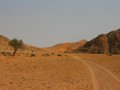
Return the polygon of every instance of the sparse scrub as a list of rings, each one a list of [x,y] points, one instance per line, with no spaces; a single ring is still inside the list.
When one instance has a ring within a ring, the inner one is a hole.
[[[2,50],[1,55],[6,56],[10,56],[12,55],[8,52],[3,51]]]
[[[19,52],[18,54],[15,55],[20,56]]]
[[[44,57],[50,56],[48,53],[46,53],[41,56],[45,56]]]
[[[27,57],[31,55],[28,53],[25,54],[26,58]]]
[[[68,55],[64,55],[67,57],[68,57]]]
[[[61,54],[57,54],[57,56],[61,57],[62,55]]]
[[[36,56],[33,52],[30,56],[31,57],[35,57]]]
[[[52,52],[51,55],[55,55],[56,54]]]
[[[6,53],[6,52],[5,53],[4,51],[0,53],[4,56],[8,55]]]

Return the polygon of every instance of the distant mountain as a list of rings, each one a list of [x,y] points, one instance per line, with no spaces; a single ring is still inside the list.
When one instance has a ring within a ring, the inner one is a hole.
[[[78,42],[63,43],[55,45],[51,47],[47,48],[41,48],[43,49],[36,47],[24,44],[24,48],[20,50],[29,51],[48,51],[52,52],[50,51],[55,52],[69,52],[82,53],[86,53],[101,54],[110,54],[108,53],[116,54],[120,54],[120,29],[117,29],[117,30],[109,32],[108,34],[103,34],[99,35],[95,38],[90,41],[82,40]],[[8,39],[8,38],[1,35],[0,36],[0,51],[9,50],[13,50],[13,49],[9,44],[10,39]]]
[[[89,41],[81,47],[73,51],[74,52],[89,53],[100,54],[111,53],[116,54],[120,54],[120,29],[118,29],[116,30],[111,32],[107,34],[102,34],[98,36],[90,41]]]
[[[49,50],[59,52],[68,52],[76,49],[84,45],[87,41],[86,40],[82,40],[78,42],[64,43],[58,44],[53,46],[47,49]]]

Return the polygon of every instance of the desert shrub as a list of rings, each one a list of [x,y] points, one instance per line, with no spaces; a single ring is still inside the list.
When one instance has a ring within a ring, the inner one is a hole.
[[[19,52],[19,54],[22,54],[22,52]]]
[[[20,56],[20,54],[18,53],[15,55]]]
[[[44,57],[50,56],[48,53],[46,53],[41,56],[45,56]]]
[[[107,52],[106,55],[111,56],[112,56],[112,53]]]
[[[2,50],[1,55],[6,56],[10,56],[12,55],[8,52],[3,51]]]
[[[61,54],[57,54],[57,56],[61,57],[62,55]]]
[[[68,57],[68,55],[64,55],[67,57]]]
[[[111,52],[110,54],[109,52],[108,56],[112,56]]]
[[[33,56],[31,54],[27,53],[25,55],[27,58],[29,55]],[[32,54],[33,54],[33,53],[32,52]]]
[[[51,53],[51,55],[55,55],[55,53]]]
[[[4,56],[8,55],[6,53],[6,52],[5,53],[4,51],[0,53]]]
[[[36,56],[33,52],[30,56],[31,57],[35,57]]]

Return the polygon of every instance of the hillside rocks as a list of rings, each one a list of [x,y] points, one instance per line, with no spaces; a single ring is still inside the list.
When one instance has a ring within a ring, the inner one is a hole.
[[[74,52],[88,53],[101,54],[109,54],[107,53],[116,54],[120,54],[120,29],[118,29],[118,30],[110,32],[111,33],[106,34],[102,34],[97,37],[94,39],[88,42],[81,47],[73,51]]]
[[[120,29],[119,29],[115,31],[113,31],[107,34],[107,36],[109,40],[109,52],[111,53],[120,54]]]

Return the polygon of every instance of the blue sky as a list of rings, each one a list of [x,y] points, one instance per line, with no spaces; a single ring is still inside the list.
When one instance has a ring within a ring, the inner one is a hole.
[[[90,40],[95,37],[99,34],[108,32],[115,29],[120,28],[120,0],[0,0],[0,34],[8,37],[12,39],[13,38],[23,39],[25,43],[41,47],[45,47],[53,45],[57,43],[66,42],[71,42],[78,41],[82,39]]]

